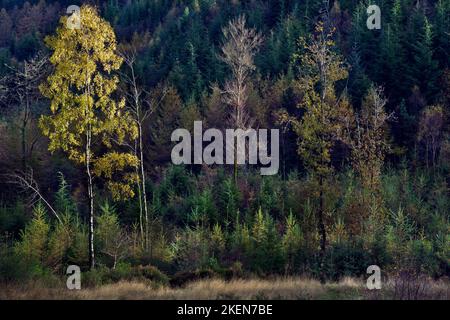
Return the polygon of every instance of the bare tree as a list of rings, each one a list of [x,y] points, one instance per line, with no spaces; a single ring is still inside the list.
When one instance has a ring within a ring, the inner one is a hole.
[[[0,85],[0,91],[3,91],[3,99],[16,102],[20,109],[20,121],[21,143],[21,154],[22,170],[26,170],[27,166],[27,159],[31,157],[34,147],[37,142],[37,136],[34,137],[30,143],[27,140],[27,133],[32,117],[32,106],[41,96],[38,91],[38,87],[45,74],[45,70],[47,66],[48,58],[46,55],[39,54],[26,61],[19,67],[7,66],[13,73],[4,79]],[[2,86],[7,88],[1,89]]]
[[[386,140],[386,126],[388,121],[394,117],[393,113],[387,114],[384,108],[387,101],[384,95],[382,87],[371,87],[363,102],[362,109],[360,113],[355,116],[354,130],[348,127],[349,137],[347,141],[352,149],[352,159],[353,165],[360,176],[363,184],[371,190],[376,190],[379,184],[379,179],[384,158],[389,146]]]
[[[131,243],[131,239],[125,229],[122,228],[119,222],[118,216],[113,205],[111,207],[107,201],[101,208],[102,214],[97,219],[97,227],[96,232],[97,242],[101,252],[106,255],[112,258],[113,262],[113,269],[115,269],[118,262],[129,254],[129,244]]]
[[[114,239],[114,241],[109,241],[104,244],[104,247],[101,252],[106,255],[113,259],[113,265],[112,269],[116,268],[118,262],[129,254],[128,249],[129,244],[131,239],[125,230],[119,230]]]
[[[164,97],[167,90],[163,90],[162,97],[157,101],[148,94],[139,83],[135,69],[135,65],[138,52],[143,46],[142,42],[133,41],[130,45],[121,47],[120,54],[128,70],[128,73],[120,73],[126,85],[124,92],[127,104],[127,108],[138,128],[138,135],[133,144],[129,146],[133,151],[139,160],[139,165],[136,169],[136,174],[140,177],[137,183],[138,191],[140,214],[140,230],[143,241],[143,245],[147,250],[149,247],[149,214],[146,187],[146,173],[144,162],[144,150],[145,148],[143,138],[143,123],[147,120],[154,110]]]
[[[247,83],[251,74],[255,70],[254,57],[262,43],[262,37],[255,29],[246,27],[246,20],[245,16],[241,15],[237,19],[230,21],[228,25],[222,30],[224,39],[224,42],[221,48],[222,53],[220,58],[227,64],[231,71],[231,78],[226,81],[223,93],[223,101],[234,109],[231,115],[231,120],[235,128],[245,130],[249,125],[249,117],[246,108],[246,104],[248,97],[248,88]],[[234,143],[234,180],[237,181],[237,150],[236,143]]]
[[[425,145],[425,160],[427,169],[430,165],[430,161],[432,167],[435,168],[438,157],[439,152],[442,142],[443,130],[445,119],[444,112],[442,106],[438,105],[439,106],[430,106],[424,109],[421,115],[419,123],[419,129],[417,138],[419,142]]]

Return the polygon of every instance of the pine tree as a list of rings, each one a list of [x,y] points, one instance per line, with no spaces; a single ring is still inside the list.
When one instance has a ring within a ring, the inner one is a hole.
[[[98,239],[98,247],[100,248],[100,252],[110,257],[113,261],[112,268],[115,269],[117,264],[127,253],[128,236],[121,228],[115,208],[106,202],[101,207],[101,213],[97,220],[96,236]]]
[[[406,53],[404,51],[404,29],[405,19],[401,2],[401,0],[395,0],[390,13],[391,17],[390,21],[381,29],[381,37],[379,42],[380,48],[377,52],[379,52],[377,60],[371,63],[374,67],[378,69],[378,77],[374,80],[380,83],[384,83],[387,91],[387,95],[393,97],[392,101],[388,102],[392,105],[395,105],[399,103],[398,97],[404,96],[410,90],[408,82],[405,78],[405,73],[408,66],[405,62]],[[404,79],[401,81],[398,79]]]
[[[7,11],[3,8],[0,11],[0,30],[3,30],[2,31],[0,35],[0,47],[4,47],[8,46],[12,36],[12,31],[13,23]]]
[[[369,88],[370,82],[365,72],[364,67],[362,63],[360,53],[358,47],[354,46],[351,51],[349,59],[349,63],[351,67],[349,75],[348,91],[349,95],[352,99],[352,105],[357,109],[358,109],[364,96]]]
[[[282,243],[283,250],[286,257],[286,270],[291,272],[294,267],[295,261],[300,249],[302,242],[302,235],[300,227],[297,221],[293,215],[292,210],[286,218],[286,223],[285,232],[283,236]]]
[[[380,31],[376,30],[369,30],[366,25],[367,17],[367,6],[362,2],[360,2],[355,9],[352,20],[351,43],[358,48],[363,67],[365,68],[366,72],[370,79],[376,78],[379,79],[378,74],[380,70],[375,62],[378,60],[380,45],[379,39],[380,35]]]
[[[65,261],[67,257],[68,251],[73,243],[74,237],[73,218],[67,212],[61,216],[61,221],[58,221],[50,233],[48,242],[47,257],[47,264],[52,267],[56,270],[59,270]]]
[[[152,99],[156,101],[160,101],[153,111],[153,116],[147,125],[149,126],[149,133],[146,137],[145,144],[148,145],[149,152],[146,160],[149,161],[148,168],[154,167],[170,161],[170,157],[172,145],[169,143],[171,139],[171,135],[174,130],[180,127],[180,120],[182,107],[183,103],[176,89],[172,86],[165,88],[159,85],[152,93]]]
[[[34,264],[44,265],[47,253],[48,238],[50,230],[50,226],[45,217],[47,214],[43,205],[39,202],[35,207],[33,211],[33,218],[21,233],[21,240],[17,243],[16,248],[17,253],[26,261],[29,263]]]
[[[448,53],[450,52],[450,1],[446,0],[438,0],[436,3],[436,12],[434,33],[435,37],[436,59],[440,62],[439,65],[441,66],[450,67],[450,57]]]
[[[65,179],[64,175],[60,171],[58,175],[59,181],[59,187],[55,195],[55,210],[61,214],[66,215],[73,216],[77,214],[77,210],[76,205],[73,200],[70,193],[69,186]]]
[[[410,36],[415,38],[412,40],[412,55],[414,63],[408,68],[409,77],[413,84],[418,86],[425,96],[428,103],[432,103],[436,101],[437,94],[439,90],[437,82],[441,74],[439,70],[437,61],[434,58],[433,42],[434,38],[432,26],[425,15],[421,12],[417,12],[412,16],[411,27],[413,31],[416,24],[418,28],[415,33]]]
[[[210,240],[211,242],[211,246],[213,257],[220,257],[223,253],[225,249],[225,237],[223,232],[222,229],[218,223],[216,223],[213,227]]]

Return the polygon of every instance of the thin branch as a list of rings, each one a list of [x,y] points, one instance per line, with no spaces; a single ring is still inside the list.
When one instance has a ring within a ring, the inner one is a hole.
[[[33,177],[33,171],[31,168],[28,173],[23,172],[19,172],[12,174],[5,175],[8,180],[7,182],[13,184],[17,185],[25,191],[31,191],[32,193],[29,198],[31,203],[35,203],[39,199],[48,207],[51,212],[57,219],[61,224],[61,220],[54,208],[51,205],[45,198],[40,191],[39,187],[36,181]]]

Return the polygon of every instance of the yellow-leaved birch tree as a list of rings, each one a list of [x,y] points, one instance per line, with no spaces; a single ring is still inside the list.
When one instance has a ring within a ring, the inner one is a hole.
[[[67,17],[62,17],[56,34],[45,39],[47,45],[52,51],[50,61],[54,68],[47,81],[40,86],[41,93],[50,100],[50,115],[41,116],[40,126],[45,136],[49,138],[49,149],[52,153],[57,150],[63,150],[73,162],[84,167],[89,203],[89,260],[90,268],[95,267],[94,240],[94,179],[100,177],[105,179],[114,199],[128,198],[134,196],[133,184],[136,180],[134,169],[139,163],[135,155],[113,148],[122,144],[126,139],[135,137],[137,133],[136,127],[124,109],[125,105],[124,100],[116,101],[113,97],[119,80],[114,73],[122,65],[122,60],[116,52],[116,40],[114,32],[110,24],[99,16],[96,9],[85,4],[80,11],[80,28],[67,28]]]

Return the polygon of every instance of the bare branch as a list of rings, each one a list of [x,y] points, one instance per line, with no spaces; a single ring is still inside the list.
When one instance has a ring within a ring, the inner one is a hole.
[[[8,180],[7,182],[18,186],[25,192],[27,191],[32,193],[29,196],[29,202],[31,206],[40,199],[49,209],[59,222],[61,222],[60,218],[55,210],[42,194],[36,181],[33,176],[33,171],[31,168],[27,173],[23,172],[19,172],[12,174],[5,175]]]
[[[247,84],[250,74],[255,70],[254,57],[263,41],[262,37],[255,29],[246,27],[246,21],[245,16],[241,15],[237,19],[230,21],[228,25],[222,30],[225,40],[221,49],[222,53],[219,58],[228,65],[231,70],[232,76],[225,84],[224,90],[222,91],[224,104],[225,103],[235,109],[231,116],[231,120],[237,128],[245,128],[249,126],[249,117],[246,111],[246,104],[248,97],[248,89]]]

